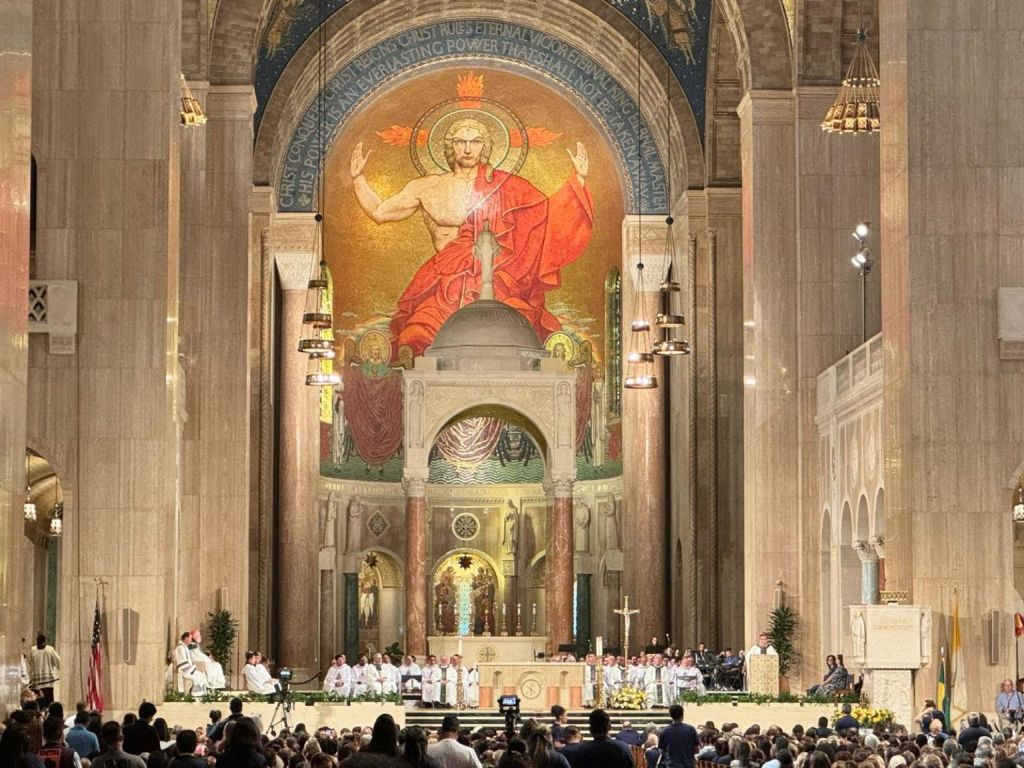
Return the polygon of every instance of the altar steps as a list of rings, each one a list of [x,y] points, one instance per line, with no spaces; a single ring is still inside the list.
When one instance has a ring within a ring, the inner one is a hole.
[[[492,728],[500,732],[505,728],[504,715],[496,711],[464,710],[460,712],[450,709],[426,709],[414,708],[406,711],[406,726],[416,725],[431,731],[437,731],[445,715],[457,713],[462,727],[475,731],[485,727]],[[622,727],[623,722],[629,721],[633,727],[641,731],[647,723],[653,723],[660,727],[671,723],[667,709],[655,709],[653,710],[621,711],[609,711],[612,735],[616,734]],[[580,728],[585,738],[590,738],[588,723],[590,710],[568,710],[569,724]],[[521,716],[522,720],[532,718],[543,724],[550,726],[552,718],[549,712],[523,712]]]

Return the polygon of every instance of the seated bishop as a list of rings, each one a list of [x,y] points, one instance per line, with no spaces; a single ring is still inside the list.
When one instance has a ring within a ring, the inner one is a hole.
[[[188,646],[191,659],[198,669],[204,673],[207,679],[207,688],[211,690],[224,690],[227,686],[226,679],[222,665],[204,652],[201,648],[202,637],[199,629],[192,629],[191,634],[191,641]]]

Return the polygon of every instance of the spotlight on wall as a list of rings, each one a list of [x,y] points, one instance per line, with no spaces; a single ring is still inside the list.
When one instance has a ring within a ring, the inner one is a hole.
[[[863,241],[866,240],[870,232],[870,226],[868,222],[862,222],[857,224],[852,233],[852,236],[859,241]]]

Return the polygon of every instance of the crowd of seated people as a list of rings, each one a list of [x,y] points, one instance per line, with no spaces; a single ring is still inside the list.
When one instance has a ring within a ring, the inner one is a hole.
[[[263,734],[258,718],[247,716],[240,699],[232,699],[226,719],[214,709],[209,722],[193,727],[170,727],[148,701],[120,721],[106,720],[80,703],[73,715],[66,715],[61,704],[28,699],[6,719],[0,738],[0,766],[14,768],[400,768],[479,768],[715,768],[1024,768],[1024,737],[1017,736],[1011,726],[992,728],[982,713],[970,713],[955,731],[930,700],[918,715],[911,730],[899,725],[863,730],[847,704],[834,723],[822,716],[816,725],[786,730],[773,726],[704,723],[694,726],[685,723],[683,707],[673,704],[668,713],[672,724],[633,726],[627,723],[613,734],[608,714],[594,709],[584,730],[568,724],[563,707],[553,707],[551,725],[527,719],[510,738],[502,730],[483,728],[473,732],[461,727],[457,715],[439,713],[440,727],[435,731],[412,726],[400,729],[389,714],[380,715],[372,726],[336,730],[325,727],[310,733],[302,724],[274,738]]]

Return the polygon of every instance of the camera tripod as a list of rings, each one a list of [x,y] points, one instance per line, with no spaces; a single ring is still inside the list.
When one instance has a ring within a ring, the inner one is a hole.
[[[287,692],[282,692],[277,698],[276,704],[271,716],[267,731],[270,736],[277,736],[276,726],[283,726],[283,731],[291,731],[290,713],[294,705],[293,701]]]

